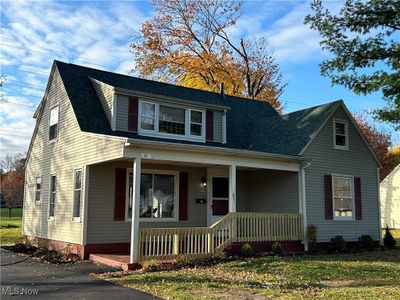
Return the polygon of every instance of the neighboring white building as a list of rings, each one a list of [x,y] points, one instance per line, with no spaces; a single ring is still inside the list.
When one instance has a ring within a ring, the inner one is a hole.
[[[390,228],[400,228],[400,164],[380,183],[381,207],[381,222],[383,228],[388,224]]]

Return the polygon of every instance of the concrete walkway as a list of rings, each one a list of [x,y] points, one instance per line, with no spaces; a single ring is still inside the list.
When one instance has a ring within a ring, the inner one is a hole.
[[[58,300],[65,299],[128,299],[149,300],[160,299],[143,292],[121,286],[102,280],[96,278],[90,275],[92,273],[103,273],[114,269],[87,262],[79,264],[61,265],[53,265],[36,261],[3,249],[1,249],[1,271],[0,275],[1,289],[0,299],[54,299]]]

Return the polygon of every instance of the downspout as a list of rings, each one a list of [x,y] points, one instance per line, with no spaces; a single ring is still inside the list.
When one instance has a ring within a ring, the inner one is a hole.
[[[303,220],[303,242],[305,251],[308,251],[308,242],[306,234],[307,232],[307,225],[308,227],[307,220],[307,215],[306,194],[306,188],[305,173],[305,169],[309,167],[312,163],[308,161],[309,162],[305,162],[301,165],[300,172],[300,176],[301,188],[300,186],[301,192],[301,212]]]
[[[84,166],[84,195],[83,199],[82,208],[81,215],[82,213],[81,220],[82,224],[81,225],[81,244],[82,244],[84,248],[87,244],[87,228],[88,218],[89,198],[89,194],[90,194],[89,190],[90,186],[89,187],[90,175],[90,169],[89,165],[85,165],[87,166]]]
[[[381,168],[377,167],[377,189],[378,207],[378,217],[379,231],[378,233],[379,239],[377,240],[381,241],[382,237],[382,223],[381,206],[380,189],[380,169]]]

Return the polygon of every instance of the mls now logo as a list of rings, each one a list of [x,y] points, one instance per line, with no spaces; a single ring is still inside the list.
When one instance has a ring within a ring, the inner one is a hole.
[[[38,295],[39,291],[38,289],[31,288],[17,287],[13,287],[7,286],[5,287],[1,287],[1,294],[4,295],[11,295],[9,296],[18,295]]]

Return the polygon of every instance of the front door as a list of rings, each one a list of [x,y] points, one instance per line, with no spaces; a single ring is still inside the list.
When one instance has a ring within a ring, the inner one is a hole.
[[[229,177],[212,177],[212,205],[211,224],[213,224],[221,219],[228,213],[229,209]]]

